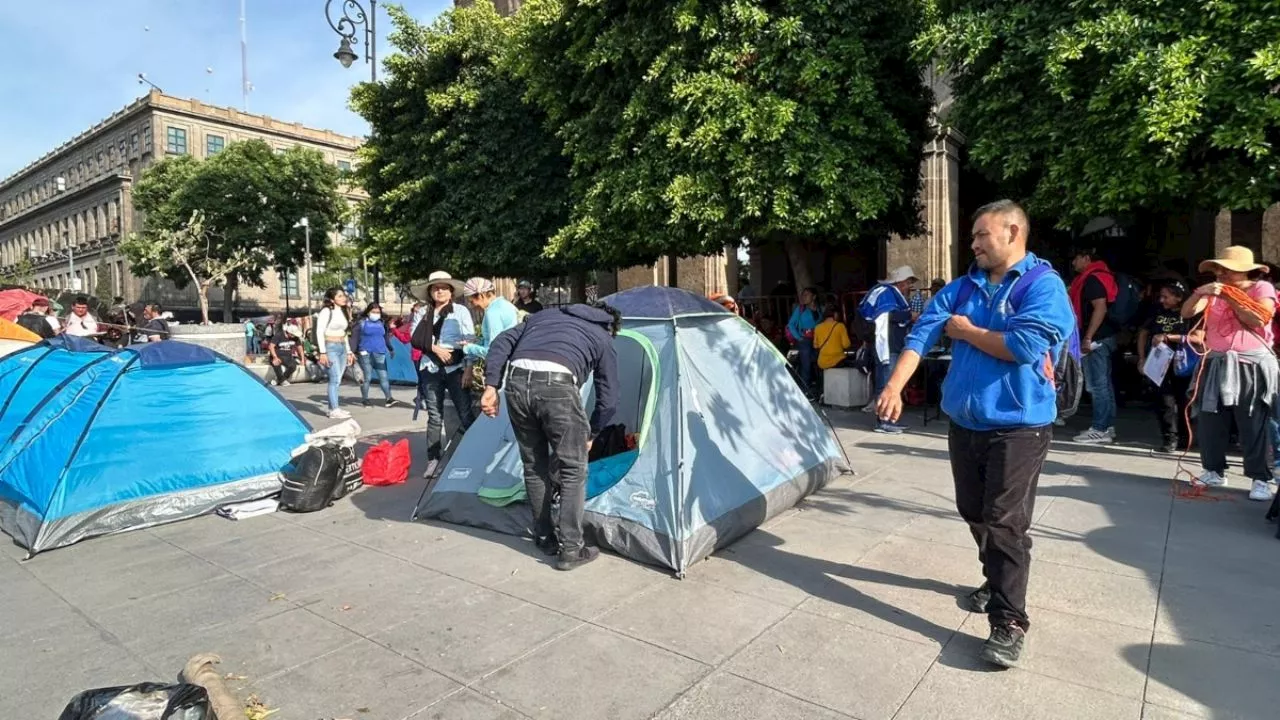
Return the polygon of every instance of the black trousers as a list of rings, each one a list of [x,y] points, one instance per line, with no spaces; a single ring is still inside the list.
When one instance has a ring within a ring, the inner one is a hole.
[[[280,365],[273,365],[272,368],[276,376],[278,385],[288,381],[292,374],[296,371],[297,365],[296,360],[291,354],[288,359],[282,357]]]
[[[420,368],[419,373],[419,394],[428,414],[427,431],[427,461],[442,459],[443,448],[445,399],[447,394],[457,413],[461,429],[465,432],[474,420],[470,398],[463,388],[463,371],[459,369],[451,372],[442,372],[432,373]]]
[[[584,512],[588,466],[588,443],[591,439],[590,425],[577,386],[571,377],[563,374],[511,369],[505,392],[509,415],[522,458],[526,490],[533,513],[533,532],[536,538],[558,537],[563,552],[573,554],[584,546]],[[556,489],[560,493],[560,510],[557,524],[553,528],[552,505]]]
[[[959,513],[968,524],[977,545],[984,576],[992,592],[987,613],[992,624],[1015,622],[1025,630],[1031,626],[1025,608],[1032,541],[1029,535],[1039,477],[1052,437],[1049,426],[987,431],[971,431],[952,424],[949,433],[949,449]]]
[[[1162,440],[1166,443],[1176,444],[1179,449],[1186,448],[1190,435],[1186,417],[1189,395],[1190,378],[1181,378],[1176,376],[1166,380],[1165,384],[1159,389],[1159,399],[1156,407]]]

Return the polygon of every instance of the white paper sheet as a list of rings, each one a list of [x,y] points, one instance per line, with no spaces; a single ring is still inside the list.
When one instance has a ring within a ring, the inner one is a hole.
[[[1167,344],[1162,343],[1153,347],[1147,357],[1146,362],[1142,370],[1144,375],[1150,379],[1158,386],[1162,385],[1169,369],[1175,353]]]

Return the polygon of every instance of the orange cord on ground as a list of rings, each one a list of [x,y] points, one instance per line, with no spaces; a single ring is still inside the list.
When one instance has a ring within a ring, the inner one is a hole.
[[[1187,469],[1183,463],[1189,453],[1194,440],[1194,427],[1191,421],[1191,411],[1199,394],[1202,375],[1205,367],[1204,356],[1207,350],[1203,353],[1196,353],[1200,358],[1191,387],[1191,392],[1184,414],[1188,430],[1188,439],[1187,446],[1178,458],[1171,489],[1174,496],[1186,499],[1219,500],[1220,498],[1207,494],[1207,486],[1199,482],[1199,474]],[[1230,298],[1247,311],[1264,318],[1264,324],[1271,321],[1272,313],[1259,302],[1248,296],[1246,292],[1232,285],[1223,285],[1221,292],[1222,296]],[[1187,333],[1188,338],[1198,330],[1207,328],[1206,321],[1213,304],[1217,301],[1217,297],[1209,297],[1209,303],[1200,319]],[[1188,478],[1189,484],[1185,490],[1178,481],[1184,476]],[[1195,352],[1194,345],[1188,342],[1187,346],[1191,352]]]

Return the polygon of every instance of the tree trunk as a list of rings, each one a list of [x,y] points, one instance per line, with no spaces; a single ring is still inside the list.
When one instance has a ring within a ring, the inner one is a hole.
[[[574,303],[582,303],[586,301],[586,286],[587,280],[585,271],[579,271],[571,274],[570,279],[570,300]]]
[[[238,289],[238,275],[230,275],[226,280],[224,285],[223,310],[222,322],[227,323],[235,323],[233,315],[235,300],[235,295]]]
[[[212,281],[205,281],[197,284],[197,290],[198,302],[201,310],[202,324],[206,325],[210,324],[210,307],[208,298],[208,294]]]
[[[813,280],[808,261],[808,248],[806,243],[794,235],[786,234],[783,240],[785,251],[792,267],[797,294],[807,288],[815,286]]]

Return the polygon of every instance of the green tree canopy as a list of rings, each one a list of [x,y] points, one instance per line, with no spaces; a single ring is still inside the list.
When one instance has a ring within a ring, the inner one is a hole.
[[[421,25],[397,7],[388,8],[396,28],[389,39],[398,50],[386,60],[387,76],[383,83],[359,85],[353,93],[353,107],[370,122],[372,132],[360,152],[359,180],[370,196],[363,215],[369,243],[384,267],[402,280],[425,277],[430,271],[443,268],[456,275],[546,276],[570,269],[544,258],[543,247],[568,217],[568,165],[559,142],[546,128],[546,116],[523,100],[527,88],[501,61],[512,50],[513,20],[500,17],[489,1],[445,11],[429,28]]]
[[[953,74],[957,105],[951,122],[969,137],[972,161],[1014,193],[1028,197],[1033,211],[1067,221],[1139,209],[1209,208],[1260,209],[1280,198],[1280,11],[1268,0],[1165,0],[1159,3],[1124,0],[937,0],[940,16],[923,38],[921,51],[936,55]]]
[[[530,86],[530,97],[547,110],[571,158],[574,202],[569,223],[554,237],[549,250],[557,256],[593,252],[618,265],[668,254],[685,255],[719,251],[745,237],[783,237],[794,256],[803,243],[849,243],[864,237],[916,230],[921,149],[927,137],[931,96],[910,48],[923,23],[917,0],[727,0],[713,3],[700,0],[531,0],[520,10],[520,50],[511,56]],[[806,265],[794,262],[799,283],[808,284]]]
[[[205,236],[212,244],[207,252],[211,261],[250,258],[250,262],[236,262],[228,275],[218,280],[226,285],[224,312],[229,314],[233,291],[241,282],[260,287],[264,271],[297,267],[305,258],[303,229],[293,227],[301,217],[310,219],[312,257],[324,257],[329,232],[336,228],[345,206],[338,189],[338,170],[317,151],[298,146],[278,153],[261,140],[230,143],[221,153],[202,161],[186,156],[166,159],[147,170],[133,189],[134,206],[146,214],[142,235],[148,241],[162,241],[180,237],[195,213],[200,215]],[[146,253],[130,260],[135,273],[164,275],[182,287],[191,281],[190,273],[172,264],[158,266],[147,264]]]

